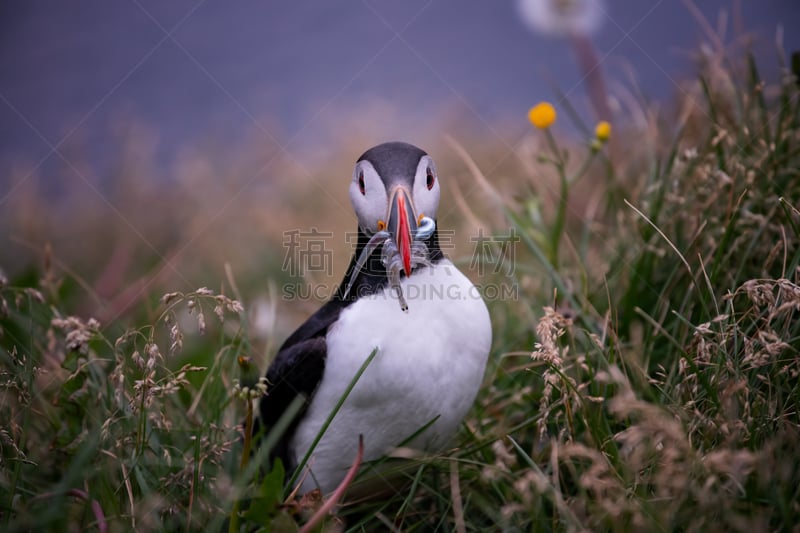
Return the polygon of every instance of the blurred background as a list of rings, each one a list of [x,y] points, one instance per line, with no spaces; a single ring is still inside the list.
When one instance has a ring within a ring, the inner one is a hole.
[[[346,193],[353,163],[368,147],[386,140],[404,140],[422,146],[436,158],[444,187],[440,227],[466,228],[455,236],[456,253],[469,253],[469,233],[492,213],[485,187],[475,181],[466,152],[495,187],[511,195],[522,186],[520,167],[529,180],[536,181],[534,134],[525,114],[539,100],[552,100],[561,114],[569,104],[590,129],[599,118],[613,122],[619,150],[635,151],[638,132],[648,129],[649,120],[695,89],[686,85],[699,63],[725,49],[753,49],[765,77],[777,77],[780,52],[800,49],[800,1],[549,0],[464,2],[456,0],[328,2],[320,1],[43,1],[11,0],[0,3],[0,267],[10,276],[38,275],[45,268],[70,277],[86,312],[113,321],[146,296],[225,283],[224,264],[255,301],[261,293],[280,298],[280,284],[299,276],[311,284],[340,279],[352,250],[344,234],[356,227]],[[330,234],[331,268],[308,272],[286,272],[287,232],[314,229]],[[582,139],[581,127],[559,121],[557,133],[562,139]],[[313,299],[296,304],[301,316],[318,305]]]

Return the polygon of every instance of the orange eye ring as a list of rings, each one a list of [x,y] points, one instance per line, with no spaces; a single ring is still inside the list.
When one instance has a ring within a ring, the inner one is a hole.
[[[377,225],[377,227],[378,231],[382,231],[386,229],[386,223],[382,220],[378,220]]]

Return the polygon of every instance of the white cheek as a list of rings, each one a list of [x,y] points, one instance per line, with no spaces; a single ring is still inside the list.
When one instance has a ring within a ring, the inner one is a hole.
[[[437,182],[431,190],[428,190],[426,186],[420,195],[420,199],[417,205],[417,210],[420,215],[424,214],[426,216],[432,218],[436,218],[440,194],[439,192],[438,179]]]
[[[350,196],[353,207],[357,215],[360,227],[370,232],[377,232],[378,220],[383,220],[386,215],[388,199],[382,182],[374,171],[370,172],[366,168],[364,172],[365,192],[363,195],[356,180],[350,183]]]
[[[431,218],[436,218],[439,203],[440,195],[439,179],[432,161],[426,157],[421,160],[416,173],[414,185],[414,201],[416,210],[418,215],[424,215]],[[429,191],[427,187],[427,168],[430,167],[434,170],[434,185]]]

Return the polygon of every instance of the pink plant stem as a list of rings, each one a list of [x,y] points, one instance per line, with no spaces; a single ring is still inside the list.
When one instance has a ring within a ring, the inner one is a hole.
[[[98,530],[102,533],[107,533],[108,527],[102,508],[97,500],[91,499],[88,494],[88,493],[82,490],[73,488],[66,491],[67,495],[86,501],[90,502],[91,507],[97,523]],[[60,495],[60,493],[54,492],[49,492],[38,495],[31,499],[31,502],[34,502],[52,498]]]
[[[359,435],[359,442],[357,454],[352,465],[348,471],[345,477],[331,496],[315,513],[311,518],[299,531],[301,533],[309,533],[333,508],[342,497],[347,489],[354,479],[363,460],[363,435]]]
[[[573,49],[588,87],[587,91],[589,95],[592,107],[598,120],[612,121],[611,111],[608,104],[608,95],[599,59],[596,51],[588,36],[577,34],[571,34],[571,40]]]

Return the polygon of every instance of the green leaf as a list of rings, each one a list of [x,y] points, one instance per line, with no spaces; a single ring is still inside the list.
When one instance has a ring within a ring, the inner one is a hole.
[[[285,470],[280,459],[276,459],[272,469],[264,478],[258,490],[258,496],[253,498],[248,509],[244,514],[244,518],[248,521],[257,523],[261,525],[267,526],[275,516],[275,512],[282,500],[282,495],[285,476]]]
[[[72,350],[67,352],[64,360],[61,365],[64,369],[70,372],[75,372],[78,368],[80,359],[85,359],[85,356],[76,350]]]

